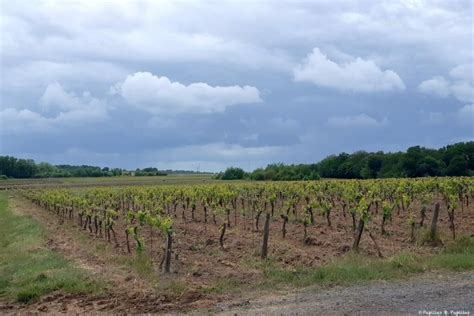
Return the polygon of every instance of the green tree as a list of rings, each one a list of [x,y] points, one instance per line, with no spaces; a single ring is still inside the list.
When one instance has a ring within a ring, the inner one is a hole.
[[[466,160],[462,155],[457,155],[459,156],[454,156],[450,161],[447,170],[447,175],[452,176],[464,176],[469,174],[468,166],[468,162]]]
[[[422,176],[438,176],[443,175],[443,173],[445,166],[444,162],[435,158],[431,156],[426,156],[419,161],[419,164],[417,168],[417,175]]]
[[[221,176],[221,179],[224,180],[235,180],[242,179],[244,178],[246,174],[244,170],[240,168],[234,167],[228,167]]]

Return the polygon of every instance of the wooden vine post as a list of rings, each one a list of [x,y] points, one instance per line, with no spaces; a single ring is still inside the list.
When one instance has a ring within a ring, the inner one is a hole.
[[[167,231],[167,236],[166,245],[164,262],[163,271],[165,273],[170,273],[171,269],[171,264],[172,248],[172,244],[173,240],[172,235],[172,230],[170,229],[168,230]]]
[[[267,258],[268,250],[268,243],[270,227],[270,223],[271,213],[266,213],[266,217],[264,226],[263,237],[262,247],[261,254],[261,259],[265,259]]]
[[[430,233],[430,239],[431,241],[435,241],[437,238],[437,224],[439,213],[440,205],[438,201],[435,206],[432,220],[431,224]]]

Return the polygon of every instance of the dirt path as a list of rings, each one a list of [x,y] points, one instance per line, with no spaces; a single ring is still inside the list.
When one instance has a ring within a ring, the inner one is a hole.
[[[467,312],[474,315],[474,272],[464,272],[463,273],[435,274],[430,274],[418,276],[409,280],[402,280],[395,282],[376,282],[364,285],[359,285],[348,287],[337,287],[325,290],[307,289],[296,292],[241,302],[235,302],[226,306],[219,306],[221,315],[322,315],[327,314],[334,315],[423,315],[423,311],[440,312],[444,315],[445,309],[451,315],[450,311]]]

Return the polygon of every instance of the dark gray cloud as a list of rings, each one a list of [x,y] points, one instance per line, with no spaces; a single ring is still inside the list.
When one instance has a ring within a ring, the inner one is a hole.
[[[205,2],[105,1],[28,1],[2,2],[1,18],[0,153],[59,163],[96,164],[132,168],[147,166],[219,170],[232,164],[249,169],[275,162],[314,162],[331,153],[359,150],[401,150],[416,144],[438,147],[451,142],[473,139],[472,1],[431,2],[411,0],[368,2],[359,1],[300,3],[275,1],[261,2]]]

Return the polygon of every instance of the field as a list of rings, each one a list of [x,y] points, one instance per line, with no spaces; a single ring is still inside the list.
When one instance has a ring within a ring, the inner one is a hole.
[[[216,311],[223,305],[241,304],[252,297],[312,285],[327,287],[379,280],[392,280],[427,271],[471,271],[474,267],[474,207],[472,203],[474,182],[472,178],[446,178],[367,180],[330,180],[270,183],[217,181],[205,176],[173,177],[147,179],[108,179],[104,181],[76,179],[46,184],[37,181],[4,184],[9,190],[2,193],[5,228],[10,222],[44,228],[40,241],[24,246],[22,261],[29,261],[28,256],[37,256],[37,249],[49,251],[40,255],[61,262],[51,266],[72,271],[58,281],[53,278],[58,274],[48,266],[27,271],[15,271],[15,260],[4,257],[1,263],[0,298],[4,311],[133,312],[161,312]],[[2,242],[7,246],[15,234],[30,234],[32,229],[6,230]],[[20,283],[15,273],[26,277]],[[43,278],[54,285],[45,287]]]
[[[151,176],[141,177],[129,176],[107,177],[61,178],[18,179],[10,179],[0,181],[0,190],[20,189],[53,187],[79,187],[102,186],[120,186],[124,185],[128,186],[135,185],[152,185],[175,184],[199,184],[217,182],[213,178],[211,174],[172,174],[174,175],[162,176]]]

